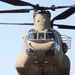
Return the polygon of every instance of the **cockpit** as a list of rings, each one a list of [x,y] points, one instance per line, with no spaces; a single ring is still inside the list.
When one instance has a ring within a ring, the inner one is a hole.
[[[60,38],[59,40],[57,33],[56,35],[56,31],[49,30],[46,32],[39,32],[33,29],[29,31],[27,37],[26,36],[27,41],[25,47],[26,49],[24,50],[27,50],[27,54],[30,56],[33,56],[30,54],[35,54],[34,57],[37,53],[37,51],[41,50],[47,51],[45,53],[46,57],[48,55],[52,55],[51,54],[51,51],[60,51]],[[34,51],[35,49],[36,51]],[[43,46],[43,47],[42,48],[42,46]],[[29,51],[30,51],[30,52],[29,53]],[[50,53],[50,54],[49,54],[49,53]]]
[[[53,32],[49,32],[45,33],[41,32],[40,33],[34,32],[30,32],[28,35],[27,39],[30,40],[43,40],[41,39],[46,40],[55,40],[55,36]]]

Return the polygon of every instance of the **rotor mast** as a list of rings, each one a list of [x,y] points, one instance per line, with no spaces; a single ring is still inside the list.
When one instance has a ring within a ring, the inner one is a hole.
[[[41,30],[40,31],[48,29],[51,27],[51,23],[50,25],[51,21],[50,23],[51,20],[50,19],[51,15],[49,11],[43,11],[39,12],[35,12],[34,15],[34,29],[39,30],[37,31]]]

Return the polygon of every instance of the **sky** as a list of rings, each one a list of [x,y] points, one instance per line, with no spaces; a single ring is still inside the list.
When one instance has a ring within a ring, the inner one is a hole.
[[[22,40],[23,34],[26,32],[24,31],[28,31],[28,30],[33,28],[33,26],[26,25],[26,26],[10,25],[0,25],[0,75],[18,75],[18,74],[15,68],[15,61],[17,56],[21,53],[22,49]],[[31,22],[32,24],[33,20],[33,13],[32,11],[29,13],[24,13],[8,14],[0,14],[0,23],[4,22],[4,23],[8,22],[9,23],[14,22],[12,23],[18,22],[16,23],[29,22],[27,23]],[[69,58],[71,62],[71,66],[70,75],[74,75],[75,71],[75,30],[71,30],[59,29],[56,26],[55,29],[61,34],[67,35],[71,37],[72,41],[71,39],[71,50],[70,48],[66,54]],[[73,5],[75,4],[75,0],[35,0],[37,1],[33,0],[22,0],[25,1],[35,4],[39,4],[43,6],[46,6],[57,5],[55,6],[62,5],[60,6],[65,5]],[[66,19],[61,21],[55,21],[55,23],[64,24],[71,25],[75,25],[75,14],[73,14],[73,15]],[[0,10],[10,9],[14,9],[25,8],[27,7],[21,6],[14,6],[0,1]],[[66,10],[67,9],[59,9],[55,11],[50,11],[51,13],[51,18],[52,18],[62,12]]]

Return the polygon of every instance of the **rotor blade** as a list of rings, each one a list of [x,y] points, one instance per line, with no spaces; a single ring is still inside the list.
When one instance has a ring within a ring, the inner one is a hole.
[[[0,10],[0,13],[27,13],[31,10],[34,10],[32,9],[16,9],[14,10]]]
[[[0,23],[0,24],[5,25],[33,25],[33,23]]]
[[[75,26],[67,25],[57,24],[53,24],[53,26],[58,26],[58,28],[65,29],[75,29]]]
[[[75,5],[63,6],[57,6],[53,5],[49,8],[47,8],[52,10],[55,11],[55,9],[67,8],[75,8]]]
[[[75,13],[75,8],[71,8],[67,10],[53,18],[52,22],[54,22],[54,20],[66,19],[68,17],[74,13]]]
[[[33,7],[36,6],[30,3],[19,0],[0,0],[2,1],[16,6],[31,6]]]

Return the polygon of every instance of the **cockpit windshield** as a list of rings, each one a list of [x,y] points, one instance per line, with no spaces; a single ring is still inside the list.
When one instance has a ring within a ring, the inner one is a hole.
[[[44,33],[38,33],[38,39],[44,39]]]
[[[46,33],[46,39],[56,40],[55,39],[54,33]]]
[[[37,33],[29,33],[28,38],[29,39],[37,39]]]
[[[55,40],[55,38],[54,33],[50,32],[44,33],[42,33],[30,32],[28,35],[27,39],[30,40],[41,40],[41,39],[45,40],[43,39],[48,40],[46,39],[51,40]]]

